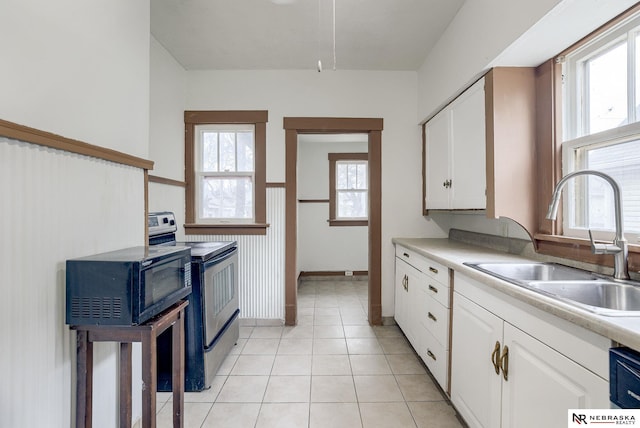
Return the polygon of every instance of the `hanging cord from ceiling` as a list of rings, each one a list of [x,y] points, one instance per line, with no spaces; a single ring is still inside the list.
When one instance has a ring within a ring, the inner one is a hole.
[[[336,0],[332,0],[332,39],[333,67],[333,71],[336,71],[337,56],[336,53]],[[320,34],[321,34],[320,28],[321,26],[322,4],[322,0],[318,0],[318,54],[320,55],[321,38]],[[319,72],[323,71],[321,58],[317,63],[317,71]]]

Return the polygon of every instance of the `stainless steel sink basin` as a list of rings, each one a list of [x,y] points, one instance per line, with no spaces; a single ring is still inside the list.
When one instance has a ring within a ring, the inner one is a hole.
[[[507,281],[519,283],[533,281],[585,280],[594,280],[598,278],[590,272],[561,265],[553,263],[521,262],[493,262],[489,263],[464,263],[467,265],[479,270]]]
[[[579,306],[587,306],[584,308],[605,315],[622,315],[626,316],[633,315],[640,316],[640,312],[632,315],[628,312],[640,311],[640,287],[624,282],[617,282],[605,280],[597,280],[593,281],[532,281],[527,283],[526,287],[536,291],[542,292]]]
[[[463,263],[466,265],[493,276],[531,290],[601,315],[614,316],[640,316],[640,283],[633,281],[615,281],[590,272],[553,263],[521,262],[484,262],[482,263]]]

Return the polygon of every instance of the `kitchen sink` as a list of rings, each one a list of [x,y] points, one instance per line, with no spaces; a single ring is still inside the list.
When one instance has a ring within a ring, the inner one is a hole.
[[[527,283],[526,287],[552,296],[568,302],[582,306],[591,311],[605,315],[622,315],[627,316],[631,315],[640,316],[640,312],[633,314],[628,313],[640,311],[640,287],[631,283],[605,280],[596,280],[592,281],[532,281]]]
[[[481,263],[463,263],[466,265],[493,276],[531,290],[601,315],[614,316],[640,316],[640,283],[635,281],[615,281],[594,273],[553,263],[523,262],[485,262]]]
[[[523,262],[488,262],[486,263],[464,263],[464,264],[507,281],[517,283],[533,281],[584,280],[594,280],[598,278],[590,272],[553,263]]]

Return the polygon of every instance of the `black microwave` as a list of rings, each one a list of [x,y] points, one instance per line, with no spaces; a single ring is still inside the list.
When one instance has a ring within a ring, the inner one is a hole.
[[[141,324],[160,313],[191,293],[191,264],[190,249],[186,247],[134,247],[70,260],[66,260],[66,323],[70,325],[136,325]]]

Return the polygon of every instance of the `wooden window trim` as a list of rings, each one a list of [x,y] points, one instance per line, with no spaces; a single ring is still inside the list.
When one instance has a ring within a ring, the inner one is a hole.
[[[562,177],[562,68],[553,57],[536,68],[536,111],[538,112],[536,120],[536,131],[537,182],[536,207],[537,229],[533,234],[536,251],[541,254],[612,267],[614,258],[609,255],[596,255],[592,253],[589,239],[562,236],[563,213],[561,208],[555,221],[547,220],[546,213],[555,185]],[[578,48],[627,18],[631,15],[640,11],[640,4],[632,7],[571,46],[555,57],[560,57]],[[640,272],[640,245],[628,243],[628,259],[630,272]]]
[[[186,235],[226,235],[230,234],[245,235],[265,235],[269,225],[266,221],[266,124],[268,120],[268,111],[232,110],[234,111],[185,111],[184,115],[185,127],[185,199],[186,213],[184,229]],[[195,149],[195,126],[207,124],[254,124],[255,130],[255,223],[198,224],[195,220],[195,165],[194,161]]]
[[[336,171],[336,161],[355,160],[363,160],[368,161],[368,153],[328,153],[329,165],[329,226],[368,226],[368,220],[352,220],[336,219],[335,216],[337,204],[336,195],[336,181],[335,177]]]

